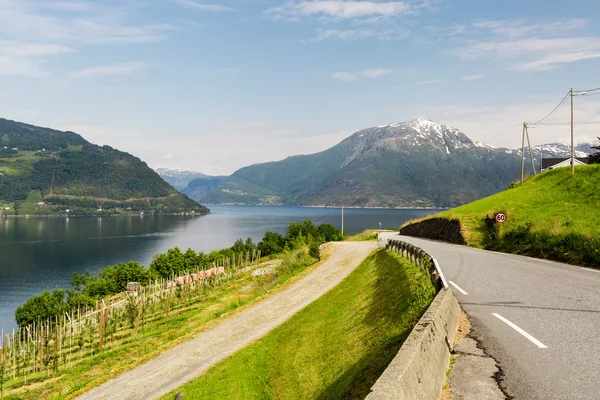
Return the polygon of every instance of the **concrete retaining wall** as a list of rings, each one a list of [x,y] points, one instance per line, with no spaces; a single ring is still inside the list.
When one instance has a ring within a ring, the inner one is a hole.
[[[365,399],[370,400],[399,399],[404,400],[439,400],[449,364],[451,349],[458,327],[460,315],[460,307],[456,298],[450,289],[441,290],[402,346],[399,352],[371,389],[371,393]]]

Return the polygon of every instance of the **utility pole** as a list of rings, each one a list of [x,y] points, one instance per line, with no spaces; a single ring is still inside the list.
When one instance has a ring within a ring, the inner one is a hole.
[[[528,148],[529,148],[530,156],[532,167],[533,172],[534,176],[536,175],[536,171],[534,163],[533,153],[528,132],[528,126],[526,122],[524,124],[526,136],[527,136]]]
[[[524,182],[524,173],[525,157],[524,153],[525,149],[525,136],[526,122],[523,123],[522,141],[522,145],[521,164],[521,186]]]
[[[342,236],[343,238],[344,230],[344,207],[342,204],[341,223],[341,228]]]
[[[572,174],[573,176],[575,171],[574,156],[574,91],[572,87],[570,92],[571,102],[571,168]]]

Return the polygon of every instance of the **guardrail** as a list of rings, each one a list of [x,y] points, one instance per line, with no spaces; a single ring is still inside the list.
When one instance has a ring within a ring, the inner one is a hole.
[[[420,248],[404,241],[389,239],[386,244],[386,249],[394,251],[418,265],[430,276],[433,285],[438,293],[428,309],[405,341],[397,354],[373,386],[365,400],[440,400],[442,388],[450,362],[452,347],[459,323],[460,307],[457,300],[452,291],[448,289],[447,283],[436,259]]]
[[[391,239],[386,242],[386,249],[395,251],[402,256],[408,259],[423,269],[430,277],[431,282],[437,292],[448,288],[448,284],[436,259],[420,248],[404,241]]]

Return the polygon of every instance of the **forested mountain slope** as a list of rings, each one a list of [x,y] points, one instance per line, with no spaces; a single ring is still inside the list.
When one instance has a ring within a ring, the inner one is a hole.
[[[63,132],[7,120],[0,118],[0,203],[4,214],[75,214],[133,212],[168,213],[185,212],[205,213],[209,211],[186,196],[179,193],[167,183],[143,161],[136,157],[108,146],[98,146],[90,143],[74,132]]]

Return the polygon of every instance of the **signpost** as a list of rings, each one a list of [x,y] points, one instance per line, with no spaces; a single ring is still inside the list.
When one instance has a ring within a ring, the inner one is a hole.
[[[495,215],[495,220],[498,224],[502,224],[506,222],[507,220],[507,216],[504,212],[500,212]]]

